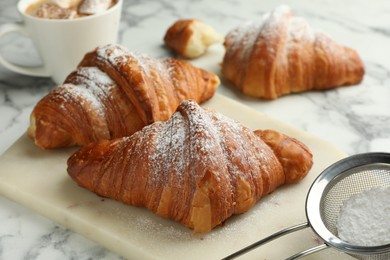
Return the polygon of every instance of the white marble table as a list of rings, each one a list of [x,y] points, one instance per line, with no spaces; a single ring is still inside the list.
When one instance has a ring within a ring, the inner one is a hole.
[[[322,0],[308,1],[300,0],[289,3],[295,13],[306,18],[313,26],[326,32],[339,42],[356,49],[362,57],[366,67],[365,79],[360,85],[323,92],[311,92],[288,96],[272,101],[264,101],[247,98],[228,87],[220,86],[218,92],[240,101],[275,118],[332,143],[348,154],[377,151],[390,153],[390,2],[386,0],[365,1],[361,0],[354,1],[342,0],[338,1]],[[223,34],[235,26],[248,19],[258,19],[263,13],[284,2],[278,1],[240,1],[236,0],[194,1],[189,0],[181,1],[152,0],[146,1],[125,0],[120,31],[120,43],[133,50],[159,57],[171,55],[162,45],[162,38],[166,30],[176,19],[196,17],[210,24],[218,31]],[[0,259],[120,259],[121,257],[35,213],[0,196]],[[55,86],[49,79],[17,75],[0,67],[0,154],[6,151],[25,131],[28,125],[30,112],[37,101]],[[40,63],[30,41],[13,35],[0,39],[0,52],[15,63],[30,64]],[[20,20],[15,7],[15,0],[1,0],[0,5],[0,24]]]

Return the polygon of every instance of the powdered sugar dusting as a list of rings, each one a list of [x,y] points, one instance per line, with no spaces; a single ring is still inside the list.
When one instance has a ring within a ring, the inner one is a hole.
[[[91,87],[85,85],[64,84],[58,87],[57,91],[60,92],[65,100],[76,100],[80,103],[83,108],[87,110],[87,113],[95,114],[100,117],[104,116],[104,110],[100,102],[94,92],[102,93],[93,86]]]
[[[90,80],[90,83],[102,84],[107,85],[111,85],[115,84],[113,80],[105,73],[98,68],[96,67],[82,67],[78,69],[77,73],[82,76]]]
[[[188,166],[188,160],[184,160],[184,152],[187,135],[187,124],[180,113],[175,113],[167,123],[162,126],[154,140],[155,149],[155,153],[149,155],[152,175],[150,181],[153,182],[161,182],[161,177],[164,177],[173,171],[176,175],[176,181],[180,184],[182,174]]]
[[[225,142],[228,136],[232,142],[236,145],[233,148],[234,152],[232,156],[231,161],[238,164],[241,170],[245,165],[258,166],[260,161],[266,166],[268,165],[267,161],[269,158],[266,154],[263,147],[265,144],[254,135],[252,131],[237,121],[218,113],[214,113],[214,118],[216,122],[216,126],[219,132],[223,133]],[[233,168],[235,173],[239,173],[241,171],[237,169],[237,165],[234,165]],[[254,154],[253,151],[257,151]]]
[[[258,35],[259,28],[260,29],[263,25],[263,21],[256,22],[252,21],[248,21],[234,29],[226,35],[226,42],[230,44],[229,48],[232,53],[234,53],[239,49],[243,48],[242,52],[247,53],[249,49],[250,50],[254,43]]]
[[[200,108],[193,105],[187,105],[184,112],[175,112],[170,119],[161,127],[156,135],[151,141],[153,142],[151,145],[155,146],[155,152],[149,156],[152,174],[151,182],[156,182],[167,181],[160,178],[170,173],[175,173],[175,181],[179,186],[182,181],[183,173],[186,172],[190,164],[195,165],[203,165],[205,169],[210,165],[216,165],[216,163],[207,162],[207,153],[215,151],[218,147],[218,141],[213,140],[218,136],[216,130],[213,126],[210,117],[205,113],[201,113],[198,111]],[[147,132],[149,128],[154,129],[153,125],[146,127]],[[186,101],[184,101],[181,107],[185,106]]]
[[[98,89],[95,85],[87,85],[81,84],[77,85],[69,84],[63,84],[56,88],[54,91],[62,97],[64,103],[60,104],[58,107],[63,110],[63,113],[69,113],[68,110],[69,107],[73,107],[72,103],[75,103],[81,106],[84,111],[88,121],[86,123],[90,125],[95,137],[105,139],[109,138],[109,133],[106,120],[105,119],[105,111],[99,99],[98,95],[104,95],[102,91]]]
[[[291,21],[288,26],[288,42],[292,40],[303,40],[313,42],[315,38],[315,34],[306,20],[300,17],[295,17],[291,19]]]
[[[287,6],[283,5],[276,8],[270,13],[264,15],[263,18],[264,24],[261,29],[261,34],[265,39],[270,38],[277,36],[281,33],[281,28],[283,20],[292,16],[291,9]],[[284,23],[288,21],[289,20],[285,21],[284,22]]]
[[[338,234],[341,239],[355,245],[366,246],[378,246],[388,244],[390,244],[390,207],[389,203],[390,199],[390,187],[376,187],[353,196],[345,201],[342,206],[340,212],[337,225],[338,229]]]
[[[209,114],[202,111],[200,107],[195,103],[186,101],[182,103],[183,111],[188,119],[190,127],[190,151],[191,159],[197,164],[202,165],[202,169],[210,168],[214,167],[218,165],[223,167],[220,161],[222,159],[218,155],[223,153],[219,144],[221,137],[214,125],[214,123]],[[215,171],[215,175],[219,173],[219,171]]]
[[[98,58],[104,61],[108,61],[113,64],[115,64],[119,60],[123,62],[126,62],[126,54],[129,53],[129,50],[121,45],[108,44],[97,48],[97,52]]]
[[[62,94],[65,98],[71,96],[76,96],[78,100],[82,106],[88,108],[89,112],[95,111],[100,118],[105,118],[105,111],[103,103],[107,98],[111,96],[112,88],[117,85],[106,74],[96,67],[80,67],[76,72],[75,78],[78,83],[77,85],[69,84],[64,85],[66,86],[60,86],[60,89],[63,89]]]
[[[58,106],[67,114],[68,105],[76,102],[85,111],[84,116],[85,114],[91,127],[91,131],[95,134],[97,138],[104,138],[102,139],[111,138],[106,120],[106,109],[104,104],[111,96],[113,89],[117,87],[117,86],[109,76],[96,67],[79,67],[75,73],[70,75],[70,77],[64,84],[57,87],[54,91],[63,98],[63,102]]]
[[[158,131],[153,124],[144,128],[144,139],[148,141],[153,148],[153,153],[148,153],[151,173],[149,177],[149,185],[160,185],[168,181],[167,175],[174,174],[175,184],[180,187],[185,172],[191,171],[191,175],[194,179],[198,178],[202,178],[206,171],[212,172],[215,178],[219,180],[221,173],[228,173],[234,180],[239,174],[244,177],[250,175],[254,178],[261,178],[261,175],[268,171],[270,157],[267,155],[271,151],[264,148],[265,144],[254,135],[252,131],[240,124],[240,123],[221,114],[205,110],[201,108],[193,101],[184,101],[179,107],[177,112],[165,123],[158,122],[154,124],[158,124]]]
[[[298,17],[293,17],[291,10],[287,5],[281,5],[270,12],[265,14],[259,21],[249,21],[241,25],[227,34],[227,42],[230,42],[228,47],[230,52],[235,53],[238,48],[241,48],[239,55],[241,55],[241,59],[245,60],[249,57],[253,50],[253,48],[258,48],[260,43],[271,43],[266,45],[267,51],[270,55],[275,55],[277,50],[274,49],[274,44],[273,39],[284,37],[283,32],[286,33],[286,40],[283,48],[285,49],[290,47],[300,41],[314,42],[315,38],[315,33],[304,18]],[[283,53],[284,49],[279,53]],[[283,29],[285,25],[287,27]]]
[[[135,61],[141,69],[148,77],[151,76],[152,71],[156,70],[160,73],[166,72],[166,68],[164,66],[162,62],[157,59],[147,55],[136,53],[131,51],[125,47],[117,44],[108,44],[97,48],[97,54],[99,59],[104,61],[108,61],[112,64],[116,64],[121,63],[125,64],[131,61]],[[133,68],[136,70],[138,68]]]

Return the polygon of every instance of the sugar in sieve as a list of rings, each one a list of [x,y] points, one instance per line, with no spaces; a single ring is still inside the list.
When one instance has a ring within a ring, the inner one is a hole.
[[[225,259],[232,259],[244,254],[253,249],[289,233],[305,228],[310,227],[324,242],[324,244],[303,251],[292,256],[286,259],[297,259],[327,248],[334,248],[350,255],[358,259],[369,260],[381,260],[390,259],[390,244],[374,246],[361,246],[352,244],[339,238],[337,234],[337,222],[343,202],[352,196],[375,187],[390,187],[390,153],[364,153],[351,156],[343,159],[326,168],[315,180],[311,186],[307,195],[306,202],[306,212],[307,222],[284,229],[250,245],[224,258]]]

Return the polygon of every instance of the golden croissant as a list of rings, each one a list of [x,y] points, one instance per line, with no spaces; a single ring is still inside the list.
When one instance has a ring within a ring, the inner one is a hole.
[[[209,25],[197,19],[180,19],[175,22],[167,31],[164,37],[164,41],[166,46],[170,48],[178,54],[185,58],[191,59],[199,57],[203,55],[207,51],[208,47],[216,43],[223,43],[223,37],[218,33]]]
[[[77,184],[99,195],[117,200],[129,205],[146,207],[161,217],[173,219],[192,229],[196,232],[208,232],[234,214],[247,212],[259,199],[272,192],[280,185],[297,182],[306,176],[312,165],[312,154],[304,144],[281,133],[271,130],[258,130],[253,132],[236,121],[213,111],[201,108],[195,101],[183,101],[176,111],[168,121],[154,123],[145,127],[131,136],[89,144],[76,151],[68,160],[68,173]]]
[[[295,17],[287,6],[281,6],[264,16],[261,22],[248,22],[232,30],[226,35],[224,44],[226,52],[223,59],[222,70],[223,76],[242,92],[247,95],[267,99],[274,99],[282,95],[310,90],[323,90],[345,85],[353,85],[361,82],[364,75],[364,66],[357,52],[350,48],[342,46],[325,34],[314,30],[303,18]]]
[[[162,59],[157,59],[147,56],[133,53],[121,45],[106,45],[87,53],[79,65],[78,69],[69,75],[63,84],[54,89],[39,102],[33,110],[30,119],[30,126],[28,132],[38,146],[46,149],[58,147],[81,145],[104,139],[110,139],[130,135],[144,126],[159,120],[168,120],[182,100],[193,99],[200,103],[212,97],[219,82],[219,78],[214,74],[196,67],[184,61],[172,58]]]

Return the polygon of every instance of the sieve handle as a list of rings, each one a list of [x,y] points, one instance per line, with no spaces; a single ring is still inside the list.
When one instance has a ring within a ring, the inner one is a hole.
[[[250,245],[226,257],[221,260],[226,260],[233,259],[241,255],[246,253],[251,250],[252,250],[257,247],[265,244],[273,240],[290,233],[309,227],[309,223],[308,222],[300,224],[281,230],[269,236]]]
[[[330,247],[326,244],[321,244],[323,245],[316,246],[296,254],[284,260],[293,260],[298,259],[319,251],[329,248]]]

